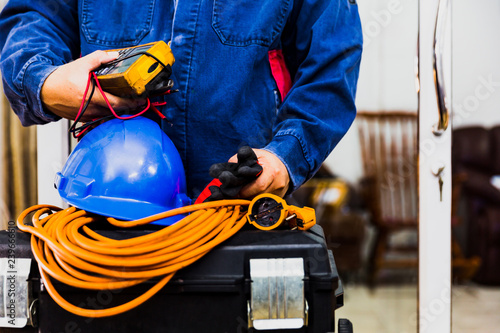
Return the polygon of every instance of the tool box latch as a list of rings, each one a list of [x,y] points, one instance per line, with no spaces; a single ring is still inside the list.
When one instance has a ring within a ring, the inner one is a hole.
[[[271,258],[269,259],[250,259],[251,294],[251,298],[248,304],[248,326],[258,330],[287,329],[296,329],[307,325],[307,316],[308,308],[304,293],[304,262],[303,258]]]
[[[0,258],[0,327],[16,328],[20,328],[33,324],[31,313],[31,309],[32,303],[30,289],[30,283],[27,278],[30,272],[31,263],[31,259],[27,258]]]

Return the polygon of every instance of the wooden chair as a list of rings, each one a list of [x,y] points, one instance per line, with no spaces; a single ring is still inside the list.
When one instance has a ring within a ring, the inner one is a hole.
[[[357,119],[362,155],[364,174],[362,185],[362,192],[371,213],[373,223],[376,228],[374,247],[370,258],[368,275],[369,283],[373,285],[379,272],[386,267],[391,269],[417,267],[418,261],[418,248],[415,243],[411,246],[394,244],[391,240],[391,235],[397,232],[410,229],[416,230],[418,225],[418,174],[417,159],[418,155],[417,146],[417,113],[399,112],[359,112]]]
[[[373,222],[377,229],[374,246],[369,263],[369,283],[373,285],[381,269],[388,268],[417,268],[417,246],[391,246],[390,235],[405,229],[417,229],[418,223],[418,179],[417,160],[418,156],[417,143],[417,114],[402,112],[359,112],[357,118],[365,177],[362,182],[362,191],[371,213]],[[479,257],[466,258],[452,231],[452,264],[454,281],[468,281],[474,276],[481,262]],[[457,226],[460,222],[457,211],[463,183],[465,179],[464,174],[457,173],[453,175],[452,194],[452,228]]]

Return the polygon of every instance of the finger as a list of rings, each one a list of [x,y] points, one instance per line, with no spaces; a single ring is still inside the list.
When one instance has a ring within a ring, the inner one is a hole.
[[[254,151],[251,147],[247,146],[242,146],[238,151],[237,155],[238,161],[239,163],[246,164],[253,164],[257,162],[257,157]]]
[[[241,187],[246,181],[244,178],[236,176],[235,174],[229,171],[223,171],[218,177],[220,181],[225,188],[239,186]]]
[[[213,178],[219,178],[222,172],[226,171],[231,170],[230,163],[226,162],[227,163],[217,163],[212,165],[209,170],[209,175]]]
[[[251,178],[259,176],[263,170],[262,166],[258,164],[254,164],[256,165],[248,166],[240,166],[238,169],[238,173],[239,175],[247,178]]]
[[[269,193],[274,194],[280,197],[284,197],[288,189],[288,184],[284,187],[279,184],[274,178],[267,175],[263,177],[263,174],[253,182],[245,186],[240,190],[239,195],[242,198],[248,198],[250,199],[260,194],[265,193]]]
[[[81,118],[81,122],[88,122],[94,120],[98,118],[109,116],[111,113],[109,109],[110,108],[106,108],[95,105],[94,106],[90,105],[89,106],[84,114]]]
[[[77,60],[83,63],[86,68],[89,72],[94,70],[101,66],[101,65],[117,59],[119,54],[115,51],[108,52],[99,50],[89,54]]]
[[[137,109],[147,104],[147,101],[144,99],[133,99],[125,98],[110,94],[111,93],[104,92],[105,95],[108,101],[110,106],[116,111],[120,111],[133,110]],[[102,94],[98,93],[93,96],[92,100],[92,104],[102,107],[109,108],[108,104],[102,96]]]
[[[283,188],[279,189],[278,188],[272,191],[268,191],[267,193],[275,194],[276,195],[282,198],[284,197],[287,191],[287,188]]]
[[[261,175],[261,176],[251,183],[245,186],[241,189],[239,193],[239,197],[243,198],[247,198],[250,199],[262,193],[265,193],[272,192],[272,180],[266,177],[261,177],[264,175]]]

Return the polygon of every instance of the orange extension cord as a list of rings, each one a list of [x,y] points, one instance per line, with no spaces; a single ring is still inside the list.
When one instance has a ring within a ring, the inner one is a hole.
[[[244,200],[223,200],[193,205],[176,209],[134,221],[122,221],[107,217],[108,223],[121,228],[135,227],[179,214],[192,213],[178,222],[155,232],[130,239],[120,240],[111,239],[98,234],[85,225],[100,218],[74,207],[63,210],[57,207],[48,205],[36,205],[27,209],[18,217],[17,224],[20,230],[32,234],[31,243],[32,252],[38,263],[42,279],[49,294],[61,307],[74,314],[93,318],[112,316],[125,312],[145,302],[163,288],[176,272],[199,259],[217,245],[231,237],[245,225],[246,219],[241,208],[249,205],[250,201]],[[65,300],[55,289],[49,278],[53,278],[68,285],[79,288],[95,290],[111,290],[133,286],[157,277],[162,277],[153,287],[138,297],[124,304],[110,308],[97,310],[78,307]],[[33,226],[25,225],[24,220],[33,212],[32,222]]]

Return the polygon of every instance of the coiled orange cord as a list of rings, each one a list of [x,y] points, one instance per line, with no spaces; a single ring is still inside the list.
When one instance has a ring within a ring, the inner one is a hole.
[[[63,210],[58,207],[47,205],[36,205],[27,209],[18,217],[17,224],[20,230],[32,234],[31,243],[32,252],[37,261],[42,279],[49,294],[61,307],[74,314],[93,318],[112,316],[125,312],[145,302],[165,286],[177,270],[186,267],[206,254],[214,247],[232,236],[244,226],[246,219],[240,208],[250,204],[248,200],[222,200],[179,208],[135,221],[120,221],[113,218],[106,218],[109,223],[118,227],[125,228],[137,226],[180,214],[192,213],[175,224],[146,235],[124,240],[117,240],[105,237],[90,229],[87,224],[96,221],[98,217],[73,207]],[[55,289],[51,281],[51,277],[72,287],[97,290],[111,290],[133,286],[157,277],[162,277],[152,288],[133,300],[121,305],[105,309],[87,309],[75,306],[64,299]],[[28,215],[34,212],[32,220],[33,226],[26,225],[24,221]]]

